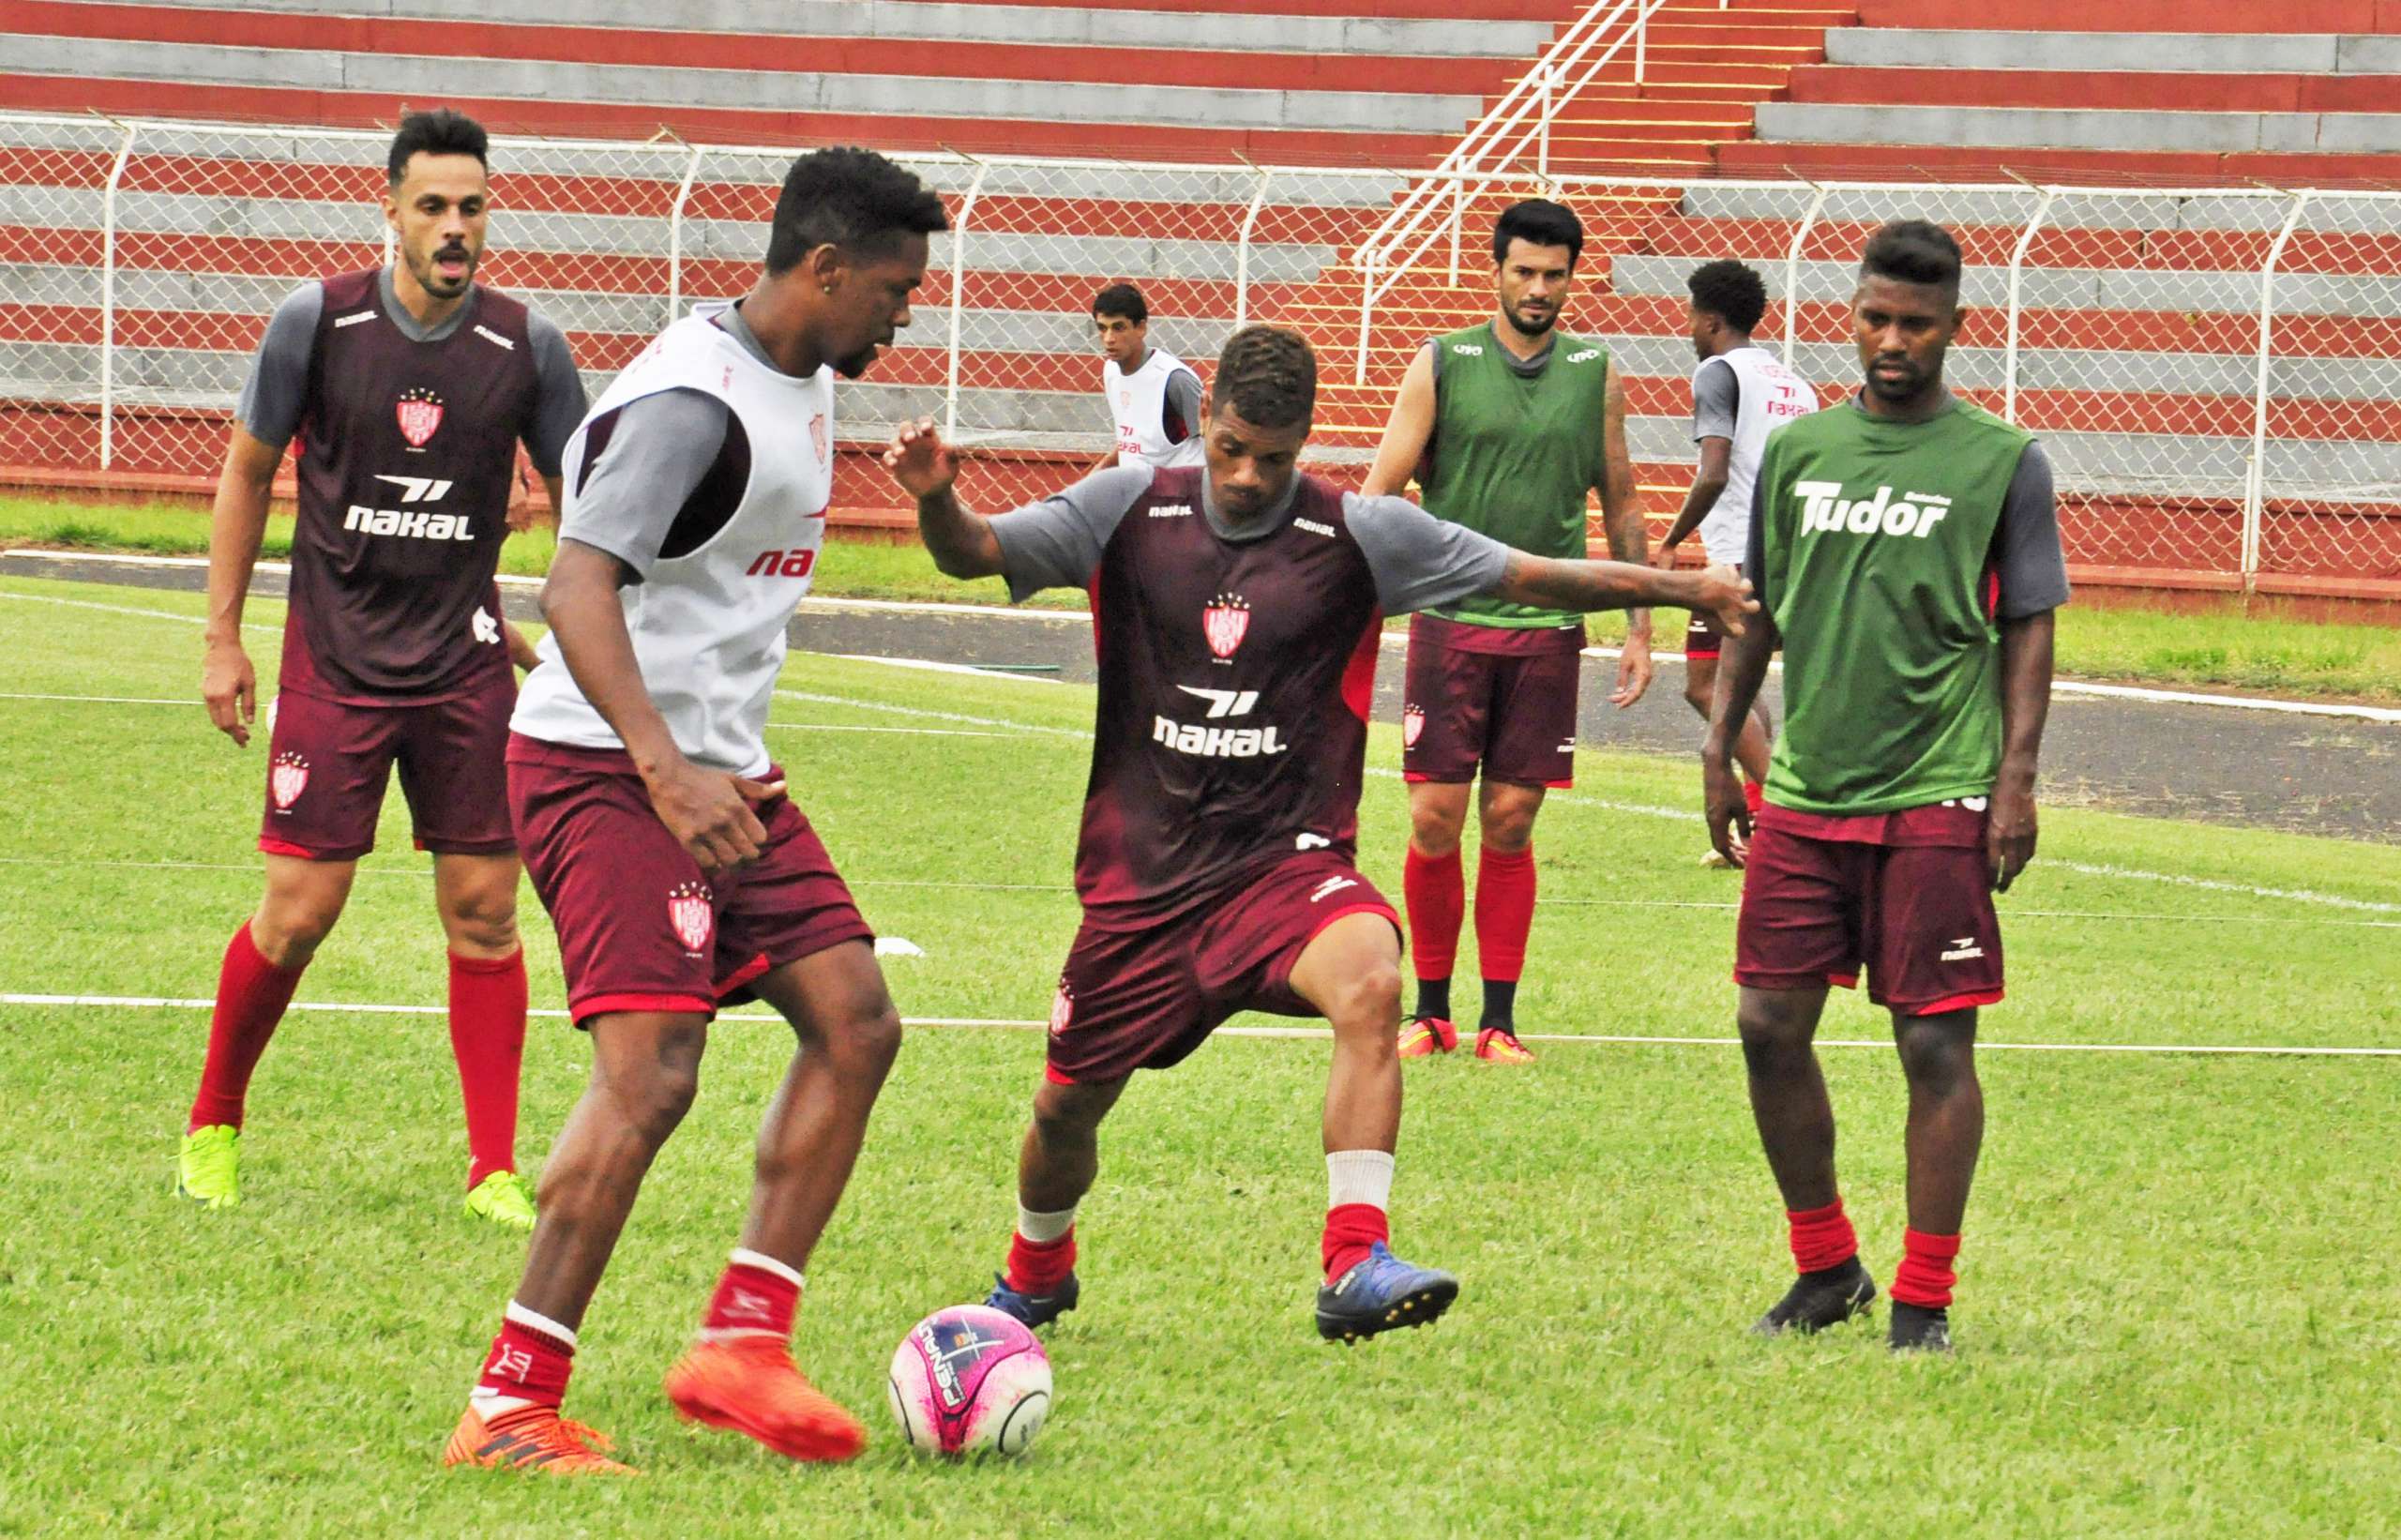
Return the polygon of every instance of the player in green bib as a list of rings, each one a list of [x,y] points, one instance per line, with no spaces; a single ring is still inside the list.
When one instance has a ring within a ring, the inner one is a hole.
[[[1484,596],[1413,617],[1404,685],[1403,770],[1410,791],[1412,830],[1403,873],[1418,993],[1413,1015],[1401,1031],[1403,1058],[1450,1051],[1458,1041],[1448,993],[1466,902],[1459,847],[1472,789],[1481,772],[1475,922],[1484,998],[1474,1056],[1489,1064],[1532,1062],[1516,1031],[1514,1009],[1536,897],[1532,829],[1547,790],[1572,783],[1583,617]],[[1427,341],[1407,370],[1365,491],[1396,495],[1416,476],[1426,510],[1533,553],[1560,559],[1585,556],[1587,497],[1597,489],[1613,558],[1641,563],[1648,550],[1624,438],[1623,385],[1604,343],[1556,329],[1584,240],[1579,219],[1562,204],[1532,199],[1505,209],[1493,229],[1497,311],[1488,322]],[[1649,611],[1632,611],[1613,702],[1631,706],[1651,680]]]
[[[1951,394],[1940,371],[1959,322],[1960,250],[1950,234],[1922,220],[1885,224],[1864,249],[1852,316],[1865,385],[1850,401],[1795,420],[1769,435],[1755,485],[1747,570],[1762,605],[1761,620],[1729,646],[1703,759],[1712,841],[1746,871],[1736,942],[1740,1026],[1754,1116],[1786,1209],[1798,1280],[1755,1328],[1764,1334],[1816,1331],[1866,1311],[1876,1295],[1836,1189],[1834,1115],[1811,1044],[1829,987],[1868,978],[1870,1000],[1889,1008],[1909,1091],[1905,1253],[1893,1277],[1889,1344],[1895,1350],[1945,1350],[1961,1223],[1981,1142],[1985,1110],[1972,1056],[1979,1007],[2002,999],[2001,943],[1991,894],[2007,888],[2035,851],[2035,777],[2052,676],[2053,611],[2069,596],[2048,466],[2032,435]],[[1786,728],[1774,746],[1759,813],[1746,812],[1731,751],[1781,642]]]

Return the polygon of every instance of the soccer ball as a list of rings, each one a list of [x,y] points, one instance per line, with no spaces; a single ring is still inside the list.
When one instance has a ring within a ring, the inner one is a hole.
[[[921,1321],[901,1342],[892,1361],[888,1387],[891,1408],[910,1443],[924,1453],[953,1457],[993,1455],[1013,1458],[1024,1456],[1049,1415],[1053,1378],[1046,1353],[1028,1327],[1012,1317],[984,1306],[959,1306],[937,1311]]]

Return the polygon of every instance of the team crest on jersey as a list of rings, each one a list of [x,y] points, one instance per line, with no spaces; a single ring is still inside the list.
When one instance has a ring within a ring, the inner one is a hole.
[[[1402,728],[1405,747],[1413,747],[1421,737],[1425,727],[1426,714],[1422,707],[1412,704],[1406,707],[1403,714]]]
[[[1213,654],[1220,659],[1231,658],[1240,646],[1246,633],[1250,613],[1246,600],[1237,594],[1220,593],[1203,611],[1204,633]]]
[[[714,915],[709,888],[698,883],[685,883],[670,892],[667,907],[671,927],[688,953],[702,953],[708,949],[714,929]]]
[[[411,447],[419,449],[434,435],[444,417],[445,410],[442,399],[430,389],[417,386],[403,394],[396,403],[396,414],[401,434]]]
[[[822,468],[826,462],[829,449],[826,418],[823,412],[812,415],[808,427],[808,435],[818,463]]]
[[[278,810],[288,810],[302,795],[310,776],[310,768],[304,757],[293,751],[276,755],[270,770],[270,794]]]
[[[1072,1019],[1073,1004],[1072,990],[1063,978],[1055,994],[1050,1012],[1049,1030],[1052,1035],[1064,1034]]]

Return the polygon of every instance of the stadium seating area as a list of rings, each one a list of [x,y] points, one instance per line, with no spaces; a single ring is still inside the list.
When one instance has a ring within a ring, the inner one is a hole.
[[[1210,0],[1194,11],[888,0],[354,0],[355,16],[302,5],[0,0],[0,107],[370,125],[409,104],[453,99],[507,129],[769,144],[830,139],[1086,160],[1075,166],[926,164],[968,219],[905,346],[843,398],[846,438],[945,404],[950,307],[959,307],[959,424],[989,448],[985,492],[1008,496],[1086,465],[1106,439],[1081,308],[1100,282],[1132,277],[1150,291],[1161,343],[1205,361],[1240,314],[1301,325],[1327,357],[1321,451],[1335,469],[1364,460],[1414,341],[1485,313],[1475,234],[1523,182],[1463,200],[1464,282],[1441,240],[1385,279],[1357,383],[1363,241],[1581,7],[1550,0]],[[2054,0],[1671,0],[1652,20],[1643,85],[1622,56],[1553,125],[1549,165],[1594,234],[1574,325],[1613,339],[1627,367],[1642,478],[1662,516],[1688,476],[1681,279],[1697,261],[1738,254],[1795,289],[1796,363],[1824,383],[1849,375],[1837,304],[1860,234],[1879,218],[1919,211],[1959,228],[1975,268],[1956,379],[2000,406],[2007,267],[2039,197],[2001,173],[2155,191],[2059,201],[2025,249],[2016,414],[2044,432],[2088,500],[2071,534],[2088,577],[2222,582],[2252,446],[2261,267],[2290,198],[2178,196],[2193,181],[2327,186],[2401,174],[2401,6],[2394,0],[2297,0],[2241,8],[2127,0],[2102,9]],[[189,425],[228,402],[264,308],[297,276],[376,260],[372,156],[354,145],[245,141],[142,148],[118,187],[116,430],[110,472],[197,479]],[[2340,469],[2340,507],[2300,510],[2273,566],[2300,581],[2375,591],[2401,581],[2401,211],[2359,205],[2306,225],[2282,248],[2271,458]],[[596,384],[664,319],[667,268],[684,298],[735,291],[755,256],[773,159],[702,158],[676,236],[663,219],[686,164],[668,143],[641,162],[588,145],[503,163],[491,279],[527,292],[566,324]],[[0,428],[0,460],[87,472],[108,133],[0,123],[0,375],[39,433]],[[1810,196],[1792,175],[1992,182],[1981,190]],[[869,511],[890,493],[855,454],[838,495]],[[1212,162],[1215,169],[1113,168],[1091,157]],[[1261,183],[1239,160],[1330,170]]]

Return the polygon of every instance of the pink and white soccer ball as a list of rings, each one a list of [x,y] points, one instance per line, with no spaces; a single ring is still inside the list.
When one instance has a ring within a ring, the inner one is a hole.
[[[913,1328],[895,1352],[888,1383],[890,1403],[905,1435],[918,1451],[953,1457],[991,1455],[1013,1458],[1025,1455],[1047,1418],[1051,1400],[1052,1374],[1046,1353],[1030,1330],[1013,1317],[984,1306],[959,1306],[934,1312]]]

